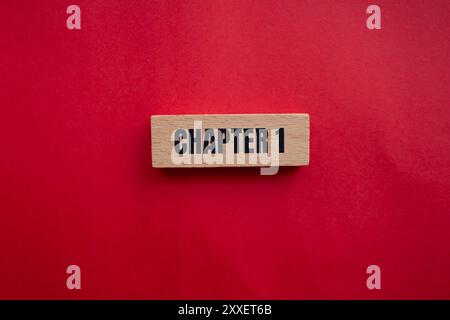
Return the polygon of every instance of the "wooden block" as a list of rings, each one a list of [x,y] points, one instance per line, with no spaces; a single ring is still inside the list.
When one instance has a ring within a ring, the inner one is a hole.
[[[225,114],[221,115],[155,115],[151,117],[152,161],[153,167],[160,168],[187,167],[238,167],[255,166],[259,167],[276,166],[297,166],[309,164],[309,148],[310,130],[308,114]]]

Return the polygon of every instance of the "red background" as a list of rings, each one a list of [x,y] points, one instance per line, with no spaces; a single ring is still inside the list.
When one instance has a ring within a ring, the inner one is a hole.
[[[76,1],[82,12],[82,29],[73,31],[66,28],[68,1],[2,1],[0,7],[0,298],[122,298],[149,299],[202,298],[291,299],[314,298],[450,298],[450,153],[449,92],[450,6],[448,1],[376,1],[382,11],[382,31],[370,31],[366,27],[368,1],[207,1]],[[305,112],[311,116],[311,162],[309,167],[284,168],[275,176],[260,176],[258,169],[153,169],[151,165],[149,117],[153,114],[215,113],[264,113]],[[72,263],[82,267],[82,290],[66,289],[66,267]],[[366,269],[371,263],[381,266],[382,291],[366,289]]]

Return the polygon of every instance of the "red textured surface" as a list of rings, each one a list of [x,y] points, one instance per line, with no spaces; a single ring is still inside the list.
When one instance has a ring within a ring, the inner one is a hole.
[[[450,114],[449,103],[450,9],[448,1],[376,1],[382,10],[382,31],[367,30],[365,8],[372,3],[361,1],[75,1],[82,9],[82,31],[66,30],[66,1],[1,1],[0,10],[0,298],[149,298],[275,298],[299,299],[304,298],[450,298]],[[277,176],[260,176],[257,169],[207,169],[161,170],[151,168],[149,119],[152,114],[213,113],[259,113],[305,112],[311,115],[311,166],[281,170]],[[369,291],[366,287],[366,267],[378,263],[382,272],[382,291]],[[82,268],[82,290],[66,290],[66,266],[76,264]]]

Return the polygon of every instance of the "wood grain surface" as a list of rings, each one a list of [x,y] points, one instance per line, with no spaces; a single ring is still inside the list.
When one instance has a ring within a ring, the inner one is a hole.
[[[245,163],[216,163],[212,164],[202,163],[196,163],[192,160],[190,164],[183,163],[179,164],[173,162],[172,158],[174,147],[174,132],[178,129],[182,129],[189,130],[194,128],[194,121],[201,121],[202,125],[202,137],[204,138],[206,128],[216,129],[215,132],[220,128],[228,129],[232,133],[232,128],[249,128],[250,132],[255,132],[256,128],[264,128],[268,130],[268,154],[271,155],[272,145],[271,133],[283,127],[284,145],[284,152],[279,152],[279,166],[297,166],[309,164],[309,145],[310,135],[309,114],[236,114],[202,115],[151,115],[152,167],[161,168],[186,167],[223,167],[268,166],[267,162],[263,163],[259,160],[259,154],[256,150],[256,137],[254,137],[252,152],[245,154]],[[249,159],[251,153],[256,154],[257,162],[252,164]],[[189,146],[190,136],[188,135],[184,142]],[[230,143],[224,143],[224,150],[229,147]],[[238,139],[245,139],[242,132]],[[214,141],[217,143],[219,134]]]

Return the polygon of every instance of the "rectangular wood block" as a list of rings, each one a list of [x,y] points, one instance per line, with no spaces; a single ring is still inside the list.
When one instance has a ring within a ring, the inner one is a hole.
[[[297,166],[309,164],[310,127],[308,114],[223,114],[219,115],[151,115],[152,167],[161,168],[186,167],[239,167],[252,166],[262,167],[271,166],[277,163],[281,166]],[[278,156],[278,161],[274,158]]]

